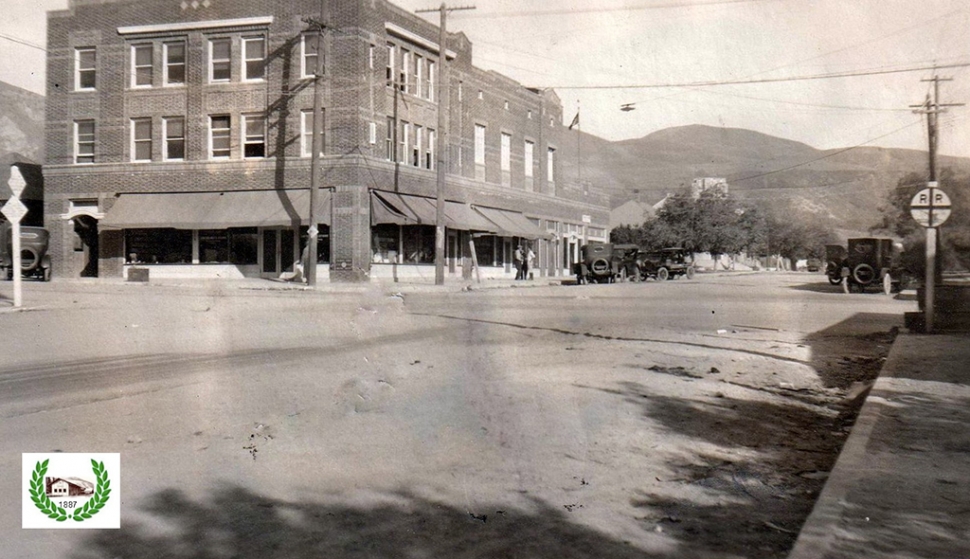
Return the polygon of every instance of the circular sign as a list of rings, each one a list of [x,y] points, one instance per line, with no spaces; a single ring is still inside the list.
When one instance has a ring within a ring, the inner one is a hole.
[[[910,211],[912,216],[918,223],[924,227],[937,227],[943,224],[948,218],[951,212],[952,203],[948,195],[938,188],[928,188],[920,191],[912,198]]]

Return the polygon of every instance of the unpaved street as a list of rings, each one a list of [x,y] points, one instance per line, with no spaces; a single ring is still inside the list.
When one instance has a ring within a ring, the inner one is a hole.
[[[818,274],[721,274],[659,283],[489,289],[445,293],[428,288],[363,288],[336,293],[262,291],[229,287],[31,284],[38,311],[0,314],[0,449],[0,490],[9,497],[0,512],[4,557],[292,558],[451,557],[784,557],[835,459],[867,382],[876,375],[904,313],[916,305],[874,294],[843,294]],[[20,530],[20,452],[121,452],[122,529],[110,532]]]

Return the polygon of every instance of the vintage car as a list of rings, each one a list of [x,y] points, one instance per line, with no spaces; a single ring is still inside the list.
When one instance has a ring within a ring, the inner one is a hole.
[[[842,271],[846,258],[847,253],[845,246],[839,245],[825,245],[826,257],[826,262],[825,273],[831,285],[838,285],[842,283]]]
[[[634,244],[623,244],[601,243],[594,242],[582,246],[580,250],[580,262],[574,264],[573,271],[577,278],[577,283],[611,283],[615,281],[629,278],[639,282],[640,275],[638,271],[636,257],[640,248]]]
[[[681,248],[665,248],[654,251],[641,251],[637,256],[637,264],[639,273],[642,279],[654,278],[660,281],[683,276],[689,279],[693,278],[695,272],[691,252]]]
[[[855,238],[849,239],[845,258],[841,267],[841,271],[843,290],[848,294],[853,288],[862,293],[870,286],[877,286],[887,295],[899,289],[902,278],[902,269],[898,266],[899,256],[898,248],[892,239],[880,238]],[[829,279],[830,283],[833,279],[830,275]]]
[[[20,238],[21,272],[24,277],[33,277],[49,282],[51,275],[51,262],[48,253],[49,233],[45,228],[29,226],[20,226]],[[12,226],[8,223],[3,223],[0,227],[0,273],[8,280],[13,279]]]

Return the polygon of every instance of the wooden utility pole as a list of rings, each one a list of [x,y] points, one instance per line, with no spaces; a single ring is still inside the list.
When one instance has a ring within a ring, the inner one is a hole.
[[[938,115],[946,111],[946,107],[962,106],[964,104],[939,104],[939,81],[952,81],[952,78],[942,78],[935,75],[931,78],[920,80],[924,82],[933,82],[933,95],[927,94],[926,99],[922,105],[912,105],[914,113],[927,115],[929,175],[927,186],[931,189],[938,187],[936,158],[938,147]],[[938,240],[937,228],[931,221],[926,230],[926,257],[924,285],[924,323],[926,333],[932,333],[934,324],[935,289],[938,278],[936,277]]]
[[[318,211],[321,178],[320,173],[320,154],[323,149],[322,94],[323,86],[322,82],[325,70],[325,40],[324,31],[327,25],[326,0],[320,0],[320,19],[306,18],[302,21],[309,24],[316,32],[316,66],[314,70],[314,90],[311,167],[310,195],[307,260],[304,264],[304,273],[308,286],[315,286],[317,282],[317,271],[318,249],[317,245],[319,216]]]
[[[444,285],[445,234],[445,192],[447,167],[449,163],[449,159],[447,138],[448,134],[450,93],[447,57],[447,32],[446,27],[447,13],[451,11],[476,9],[474,6],[450,7],[443,3],[437,8],[416,10],[416,14],[438,11],[440,16],[439,33],[439,77],[437,86],[438,116],[438,132],[436,137],[437,165],[435,259],[435,285]]]

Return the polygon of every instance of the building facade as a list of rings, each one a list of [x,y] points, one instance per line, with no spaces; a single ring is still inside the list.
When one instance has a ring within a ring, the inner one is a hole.
[[[48,84],[46,118],[45,217],[52,234],[51,253],[59,276],[123,276],[131,266],[149,267],[153,276],[280,276],[299,259],[308,240],[315,67],[323,57],[321,191],[317,204],[319,275],[337,282],[412,275],[433,277],[436,176],[437,169],[438,83],[442,61],[436,26],[384,0],[327,0],[323,14],[318,0],[70,0],[69,9],[48,15]],[[553,91],[532,89],[472,64],[472,45],[462,33],[450,34],[445,54],[450,76],[447,146],[446,217],[447,273],[459,274],[472,253],[486,276],[513,274],[512,253],[518,243],[532,244],[538,256],[537,273],[563,275],[584,241],[608,239],[609,209],[605,194],[564,181],[559,147],[568,139],[560,101]],[[306,18],[316,18],[325,24],[320,44]]]

